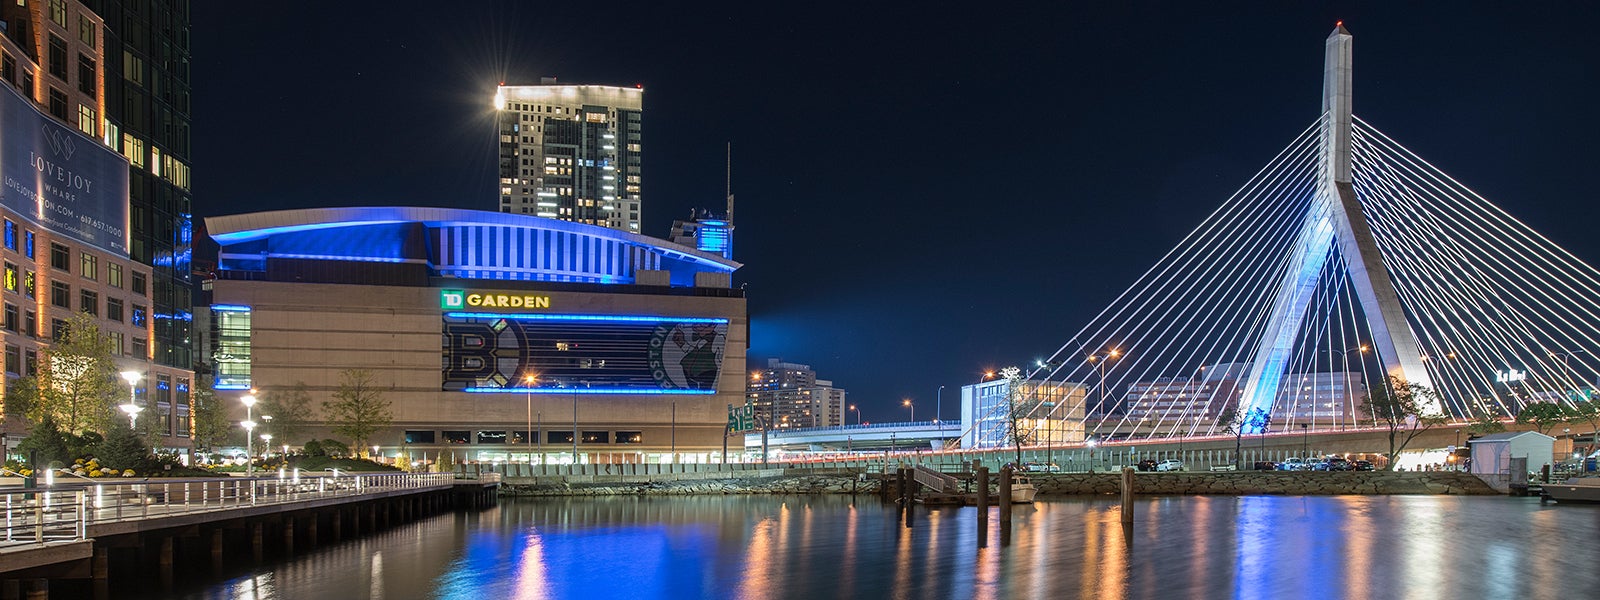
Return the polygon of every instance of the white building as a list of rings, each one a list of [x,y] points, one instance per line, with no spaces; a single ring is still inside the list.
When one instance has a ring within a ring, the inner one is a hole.
[[[1510,473],[1511,458],[1526,458],[1528,471],[1539,471],[1546,465],[1553,465],[1555,438],[1533,431],[1499,433],[1468,440],[1472,451],[1471,473],[1482,475],[1501,475]]]
[[[1018,416],[1016,426],[1025,439],[1024,445],[1076,443],[1084,440],[1084,423],[1087,388],[1082,383],[1044,382],[1022,381],[1014,402]],[[1011,389],[1007,380],[999,379],[963,386],[961,404],[961,448],[984,448],[1006,446],[1012,442],[1009,438],[1011,405],[1006,399]]]

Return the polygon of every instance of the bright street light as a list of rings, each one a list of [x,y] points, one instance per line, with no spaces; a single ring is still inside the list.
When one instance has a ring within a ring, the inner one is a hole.
[[[914,405],[911,399],[904,399],[902,404],[910,409],[911,422],[916,422],[914,415]]]
[[[130,384],[130,395],[128,403],[118,407],[130,418],[130,429],[133,429],[137,413],[143,409],[136,404],[136,397],[137,383],[142,379],[142,375],[138,371],[121,371],[120,376]]]

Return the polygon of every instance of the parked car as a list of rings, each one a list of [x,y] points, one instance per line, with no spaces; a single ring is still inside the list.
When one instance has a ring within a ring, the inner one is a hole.
[[[1237,465],[1231,464],[1225,465],[1213,465],[1208,469],[1213,472],[1226,472],[1237,471]]]
[[[1336,456],[1328,456],[1313,464],[1311,470],[1322,471],[1351,471],[1355,469],[1355,465],[1350,461],[1342,457]]]
[[[1352,462],[1354,471],[1374,471],[1375,468],[1372,462],[1365,460],[1357,460]]]
[[[1061,471],[1060,467],[1055,463],[1039,462],[1023,462],[1021,469],[1024,472],[1033,472],[1056,473]]]
[[[1303,471],[1309,469],[1309,464],[1303,459],[1299,457],[1291,457],[1278,464],[1277,470],[1284,471]]]
[[[1158,462],[1152,459],[1145,459],[1138,462],[1135,466],[1138,471],[1148,472],[1157,470]]]
[[[1173,459],[1166,459],[1156,465],[1155,470],[1159,472],[1181,471],[1185,470],[1184,464],[1181,460]]]
[[[1271,461],[1257,461],[1253,463],[1252,469],[1259,471],[1272,471],[1278,469],[1278,463]]]

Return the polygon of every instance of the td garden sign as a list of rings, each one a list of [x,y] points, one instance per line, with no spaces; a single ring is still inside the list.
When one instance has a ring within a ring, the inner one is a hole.
[[[477,308],[496,308],[541,309],[551,307],[550,296],[478,292],[470,292],[463,290],[447,290],[441,290],[440,304],[441,309],[454,310]]]

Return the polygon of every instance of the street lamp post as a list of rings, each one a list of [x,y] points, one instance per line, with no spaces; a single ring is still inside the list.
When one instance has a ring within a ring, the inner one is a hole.
[[[856,405],[852,404],[849,406],[849,410],[855,411],[858,417],[858,426],[860,426],[862,422],[861,419],[861,415],[859,409]]]
[[[1347,396],[1351,393],[1351,386],[1350,375],[1348,368],[1347,354],[1352,351],[1356,351],[1362,354],[1366,353],[1370,348],[1365,344],[1358,344],[1358,346],[1341,350],[1336,350],[1328,349],[1327,352],[1341,355],[1341,364],[1345,379],[1344,391]],[[1340,427],[1342,431],[1349,419],[1344,417],[1344,409],[1342,406],[1339,412],[1340,416]],[[1365,364],[1363,360],[1362,369],[1365,374]],[[1453,359],[1453,353],[1449,356]]]
[[[1101,389],[1100,400],[1096,407],[1096,412],[1101,414],[1102,418],[1105,413],[1105,409],[1104,405],[1107,399],[1108,391],[1105,380],[1105,369],[1106,363],[1121,356],[1119,350],[1115,349],[1111,349],[1103,354],[1091,354],[1089,357],[1090,362],[1096,363],[1099,373],[1099,380]]]
[[[264,433],[259,436],[264,442],[264,459],[270,455],[270,443],[272,438],[273,438],[272,434]]]
[[[137,413],[143,409],[136,404],[136,397],[137,383],[142,379],[142,375],[138,371],[122,371],[120,375],[130,386],[130,394],[128,403],[118,407],[130,418],[130,429],[135,428],[135,421]]]
[[[251,435],[256,424],[253,420],[253,407],[257,400],[255,396],[251,394],[246,394],[241,397],[241,401],[247,408],[247,419],[240,424],[247,430],[246,439],[247,476],[253,475],[253,469],[252,442]]]
[[[911,422],[914,423],[916,422],[914,416],[914,404],[911,399],[908,398],[903,400],[902,404],[910,409]]]
[[[942,438],[943,423],[942,425],[942,392],[945,387],[944,385],[940,385],[936,392],[936,414],[934,420],[935,423],[939,425],[939,429]]]
[[[1309,447],[1308,436],[1309,424],[1305,423],[1299,423],[1303,433],[1303,447],[1302,456],[1309,458]]]

